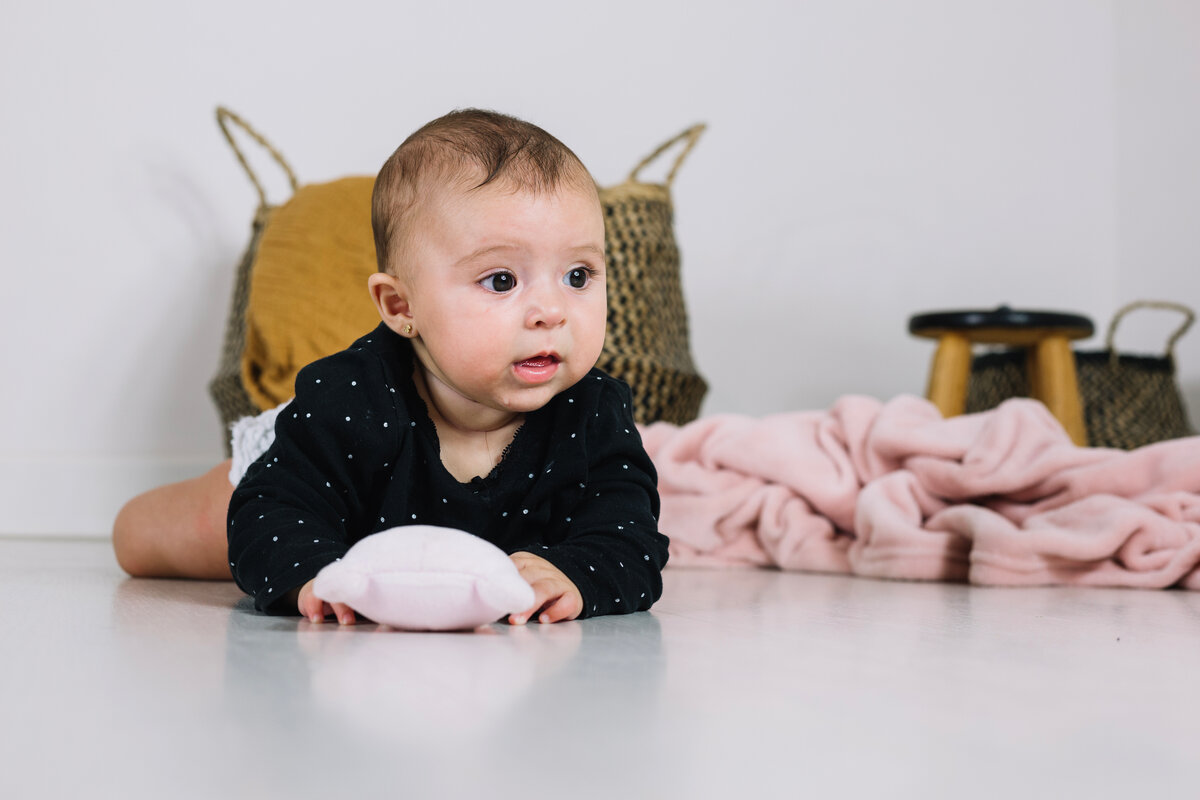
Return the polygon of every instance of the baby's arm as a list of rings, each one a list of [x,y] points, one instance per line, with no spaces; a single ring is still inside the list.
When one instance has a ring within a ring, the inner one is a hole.
[[[632,416],[632,399],[627,385],[607,378],[587,430],[588,467],[586,484],[580,499],[570,511],[563,539],[527,550],[551,564],[579,593],[582,603],[578,617],[646,610],[662,595],[661,571],[667,560],[667,538],[657,530],[659,503],[654,466],[645,451]]]
[[[395,452],[397,424],[395,410],[374,354],[349,350],[304,368],[297,377],[296,398],[276,421],[276,440],[268,452],[251,466],[230,500],[228,524],[230,570],[239,586],[254,597],[257,609],[271,613],[302,613],[307,617],[324,616],[324,605],[304,589],[323,567],[343,556],[353,542],[371,530],[366,509],[383,472],[383,463]]]

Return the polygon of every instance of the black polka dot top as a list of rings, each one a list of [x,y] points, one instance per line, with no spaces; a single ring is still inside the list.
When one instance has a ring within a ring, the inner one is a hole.
[[[297,375],[295,399],[277,416],[275,444],[250,467],[233,494],[228,513],[229,561],[235,581],[268,613],[297,613],[281,600],[367,535],[398,526],[424,524],[459,528],[491,541],[506,552],[529,551],[549,560],[573,582],[584,598],[583,617],[646,610],[661,594],[661,570],[667,561],[667,538],[656,529],[659,506],[655,471],[634,424],[629,386],[596,370],[527,417],[499,464],[490,474],[461,484],[441,464],[436,431],[412,380],[414,358],[411,343],[382,325],[346,350],[307,366]]]

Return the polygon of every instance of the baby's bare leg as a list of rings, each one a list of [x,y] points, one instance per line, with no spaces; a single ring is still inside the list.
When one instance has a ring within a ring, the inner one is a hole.
[[[228,481],[230,462],[225,461],[202,476],[153,489],[128,501],[118,514],[113,527],[113,546],[119,565],[134,577],[160,577],[210,579],[231,579],[227,556],[226,515],[233,488]]]

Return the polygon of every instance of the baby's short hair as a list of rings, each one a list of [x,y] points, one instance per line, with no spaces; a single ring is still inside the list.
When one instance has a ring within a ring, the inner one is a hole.
[[[497,112],[477,109],[455,110],[428,123],[408,137],[386,161],[375,180],[372,201],[372,223],[379,272],[388,272],[398,237],[406,236],[406,225],[419,199],[428,194],[431,182],[446,185],[458,181],[475,181],[468,189],[476,189],[497,181],[509,182],[515,191],[553,192],[564,186],[595,192],[595,182],[578,157],[560,141],[536,125]]]

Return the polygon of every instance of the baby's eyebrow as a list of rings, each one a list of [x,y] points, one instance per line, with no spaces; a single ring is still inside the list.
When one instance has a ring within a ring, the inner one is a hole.
[[[508,244],[497,244],[484,246],[461,258],[456,264],[463,265],[471,263],[499,252],[510,252],[519,249],[516,245]]]
[[[509,253],[519,251],[523,249],[520,245],[508,243],[500,243],[481,247],[458,260],[456,266],[469,265],[486,257],[501,253]],[[606,256],[604,247],[593,244],[584,244],[572,248],[568,251],[574,256],[590,254],[602,259]]]

